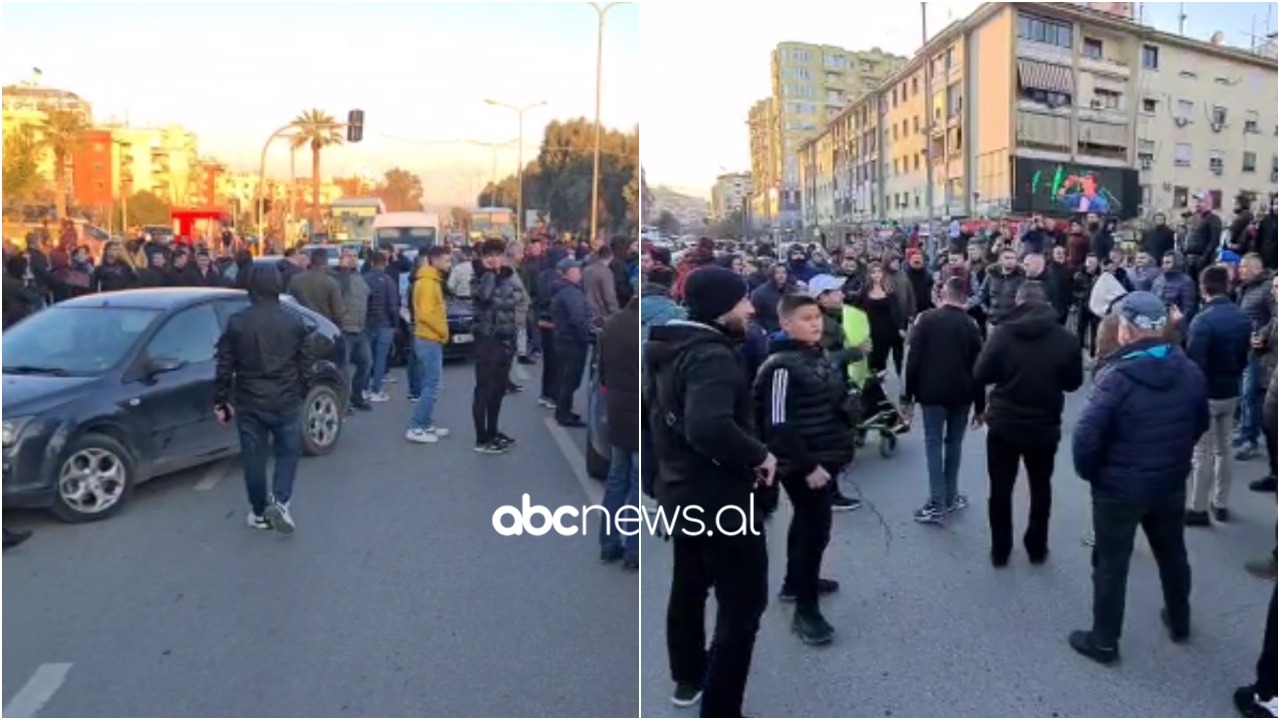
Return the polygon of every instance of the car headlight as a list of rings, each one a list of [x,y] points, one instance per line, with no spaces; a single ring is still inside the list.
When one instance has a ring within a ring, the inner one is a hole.
[[[3,447],[7,448],[13,445],[30,419],[28,416],[21,418],[7,418],[3,420]]]

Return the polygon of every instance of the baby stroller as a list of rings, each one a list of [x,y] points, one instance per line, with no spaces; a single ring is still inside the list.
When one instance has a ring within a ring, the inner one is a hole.
[[[870,375],[861,388],[850,391],[852,396],[856,396],[856,402],[859,406],[854,422],[854,441],[856,447],[861,448],[865,446],[868,434],[875,433],[879,435],[879,453],[884,458],[890,458],[896,453],[898,436],[909,432],[910,424],[898,407],[892,402],[882,387],[887,372],[883,370]]]

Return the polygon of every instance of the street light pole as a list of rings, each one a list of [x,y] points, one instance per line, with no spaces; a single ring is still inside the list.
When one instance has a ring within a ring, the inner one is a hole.
[[[486,99],[485,103],[491,106],[505,108],[513,111],[517,114],[519,134],[518,143],[518,161],[517,180],[518,184],[516,230],[518,236],[522,234],[524,229],[523,206],[524,187],[523,182],[523,139],[524,135],[523,128],[524,114],[528,111],[546,105],[546,101],[540,101],[524,106],[518,106],[501,102],[491,99]]]
[[[264,233],[262,205],[263,193],[265,189],[265,165],[267,152],[272,142],[294,127],[294,123],[290,122],[273,132],[264,143],[260,156],[259,181],[255,194],[255,213],[259,242],[263,239]]]
[[[926,126],[926,146],[925,150],[926,164],[926,227],[929,233],[925,246],[930,264],[935,260],[937,241],[933,224],[934,177],[932,156],[934,104],[932,85],[933,56],[927,49],[929,40],[927,28],[927,3],[921,1],[921,31],[922,49],[926,49],[925,56]]]
[[[594,9],[598,16],[595,94],[595,109],[592,190],[589,237],[594,241],[598,228],[601,140],[601,107],[604,28],[608,11],[627,2],[612,2],[603,4],[588,2],[587,4]]]

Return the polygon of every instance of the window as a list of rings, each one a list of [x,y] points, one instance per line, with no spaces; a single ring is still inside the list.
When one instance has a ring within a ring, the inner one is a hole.
[[[213,304],[206,303],[180,312],[169,318],[147,345],[146,354],[147,359],[167,358],[193,364],[213,361],[217,342],[222,332]]]
[[[913,154],[913,170],[920,170],[920,154]]]
[[[920,131],[920,119],[918,115],[913,117],[913,132],[918,134]]]
[[[1195,107],[1193,102],[1188,100],[1178,100],[1176,108],[1175,117],[1181,120],[1188,122],[1192,122]]]
[[[1150,169],[1154,161],[1154,153],[1147,151],[1140,151],[1138,154],[1139,162],[1141,169],[1146,170]]]
[[[1142,112],[1148,114],[1154,114],[1157,112],[1158,104],[1158,100],[1151,98],[1144,98],[1142,101]]]
[[[1223,106],[1214,106],[1211,115],[1213,124],[1220,125],[1225,125],[1227,120],[1227,108]]]
[[[1209,166],[1211,171],[1219,174],[1223,171],[1224,165],[1224,159],[1222,153],[1219,151],[1210,151],[1209,156]]]
[[[1259,133],[1259,115],[1257,111],[1250,110],[1245,112],[1244,128],[1244,132],[1250,134],[1255,134]]]
[[[950,71],[954,64],[954,46],[952,46],[947,48],[944,58],[944,64],[945,70]]]
[[[1072,48],[1072,29],[1070,24],[1051,20],[1028,14],[1019,14],[1018,21],[1018,35],[1020,39],[1028,41],[1051,45],[1067,49]]]
[[[1155,70],[1159,70],[1159,49],[1157,46],[1144,44],[1142,48],[1141,62],[1144,69]]]
[[[1189,198],[1189,188],[1181,186],[1175,186],[1173,192],[1173,208],[1185,208],[1188,206]]]
[[[1211,201],[1211,206],[1213,210],[1219,210],[1222,206],[1222,190],[1208,190]]]
[[[893,160],[893,172],[895,176],[899,174],[899,159],[895,157]]]
[[[1109,90],[1099,89],[1095,89],[1094,94],[1094,106],[1107,109],[1118,110],[1121,106],[1121,93]]]
[[[905,117],[902,122],[902,135],[905,139],[908,133],[908,121]]]
[[[919,91],[919,86],[918,77],[913,77],[911,80],[911,92],[912,96],[918,95]]]
[[[891,128],[891,135],[893,140],[896,141],[898,138],[898,129],[895,123]]]
[[[1178,143],[1175,147],[1175,151],[1174,156],[1175,166],[1182,167],[1187,167],[1191,165],[1193,153],[1191,144],[1187,143]]]
[[[1242,169],[1243,172],[1251,173],[1256,172],[1257,158],[1256,152],[1248,151],[1243,152]]]
[[[1101,60],[1103,52],[1103,44],[1101,40],[1085,37],[1083,41],[1082,52],[1083,57],[1096,60]]]

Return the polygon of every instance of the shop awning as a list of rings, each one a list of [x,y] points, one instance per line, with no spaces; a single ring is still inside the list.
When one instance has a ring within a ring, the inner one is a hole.
[[[1025,89],[1040,90],[1046,92],[1058,93],[1074,96],[1074,82],[1071,69],[1067,67],[1028,59],[1018,59],[1017,63],[1019,84]]]

